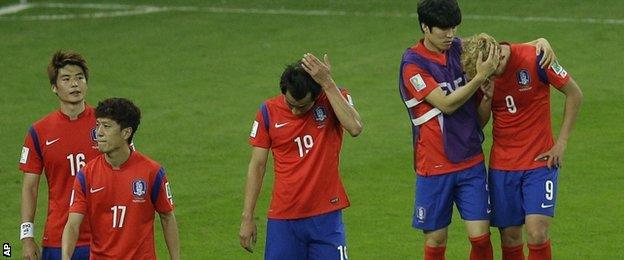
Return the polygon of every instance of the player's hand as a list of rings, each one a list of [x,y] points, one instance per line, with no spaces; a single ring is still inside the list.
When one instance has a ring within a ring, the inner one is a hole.
[[[488,44],[489,51],[487,57],[485,61],[483,59],[483,53],[479,52],[477,59],[476,70],[477,75],[481,75],[484,78],[489,78],[496,70],[499,64],[500,60],[500,48],[493,44]]]
[[[490,100],[493,98],[494,86],[493,82],[489,79],[488,79],[484,81],[484,82],[480,87],[481,90],[484,94],[484,99],[488,100],[489,98]]]
[[[540,38],[535,41],[536,53],[536,55],[539,55],[543,50],[544,54],[539,62],[540,67],[543,68],[547,68],[551,63],[557,59],[553,49],[547,40],[543,38]]]
[[[39,248],[37,244],[34,239],[35,238],[25,238],[21,240],[22,242],[22,259],[35,260],[41,259],[40,258],[41,254],[40,256]]]
[[[252,219],[250,220],[243,220],[241,223],[240,231],[239,233],[240,245],[246,250],[251,253],[253,253],[253,248],[256,242],[257,238],[257,228],[254,220]]]
[[[316,57],[310,53],[306,53],[302,59],[302,66],[311,77],[325,89],[334,85],[335,84],[331,75],[331,66],[327,54],[324,55],[324,62],[322,62]]]
[[[556,167],[560,167],[562,166],[563,156],[564,151],[566,147],[566,145],[562,143],[558,142],[550,149],[550,150],[537,156],[534,160],[537,161],[547,161],[547,167],[549,168]]]

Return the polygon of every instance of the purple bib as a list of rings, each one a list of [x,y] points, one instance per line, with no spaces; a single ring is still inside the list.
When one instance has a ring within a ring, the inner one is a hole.
[[[447,158],[454,163],[460,163],[478,154],[482,153],[481,145],[484,139],[483,134],[478,121],[478,101],[474,95],[452,114],[443,114],[441,122],[443,131],[444,148]],[[461,48],[461,42],[459,38],[455,38],[450,49],[446,51],[446,58],[447,62],[446,66],[431,61],[408,48],[403,55],[399,79],[399,88],[404,102],[410,99],[402,79],[404,66],[407,64],[414,64],[427,71],[435,80],[444,91],[448,95],[458,88],[464,86],[466,82],[460,62]],[[413,134],[414,149],[416,149],[419,132],[419,127],[412,124]],[[408,107],[408,112],[411,119],[416,118],[412,111]]]

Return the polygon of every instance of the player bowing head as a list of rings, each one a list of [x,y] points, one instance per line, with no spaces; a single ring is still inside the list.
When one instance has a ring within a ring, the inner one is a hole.
[[[546,68],[542,67],[536,53],[543,55],[534,45],[502,42],[499,45],[493,37],[483,33],[463,40],[462,64],[469,77],[475,73],[475,64],[480,59],[479,55],[495,45],[500,46],[500,63],[493,75],[488,87],[482,88],[485,95],[479,107],[479,116],[481,125],[485,125],[493,117],[492,130],[493,141],[490,155],[488,176],[489,196],[492,208],[491,221],[492,226],[500,228],[503,259],[524,259],[523,248],[523,225],[526,230],[529,259],[552,259],[551,254],[549,230],[556,206],[559,166],[562,162],[563,154],[582,99],[582,93],[579,87],[564,68],[555,60]],[[555,142],[552,132],[550,106],[550,92],[551,86],[565,95],[565,106],[562,123],[558,137]]]
[[[455,36],[458,27],[461,22],[461,12],[456,0],[426,0],[419,3],[417,11],[421,31],[424,33],[424,42],[427,48],[441,52],[449,49]]]
[[[280,87],[281,93],[285,96],[285,100],[292,113],[297,116],[299,116],[305,113],[311,109],[322,90],[320,85],[306,72],[302,65],[302,62],[296,62],[287,66],[282,74],[280,81]]]

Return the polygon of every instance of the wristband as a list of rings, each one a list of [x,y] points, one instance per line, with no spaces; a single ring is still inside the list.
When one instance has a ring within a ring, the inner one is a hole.
[[[34,238],[34,224],[31,222],[25,222],[21,224],[20,231],[20,240],[21,240],[25,238]]]

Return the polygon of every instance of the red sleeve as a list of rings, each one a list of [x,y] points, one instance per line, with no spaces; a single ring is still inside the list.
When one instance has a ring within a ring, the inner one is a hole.
[[[349,90],[344,88],[341,88],[340,91],[342,95],[347,101],[351,106],[354,106],[354,103],[351,95]]]
[[[41,174],[43,169],[43,164],[41,156],[41,150],[40,141],[37,133],[34,127],[31,127],[28,132],[25,138],[24,144],[22,149],[19,168],[22,172],[26,172],[38,174]]]
[[[270,137],[268,133],[268,129],[270,126],[269,117],[268,119],[269,112],[265,103],[260,108],[252,125],[252,128],[250,133],[249,142],[251,146],[259,147],[269,149],[271,146],[271,142]]]
[[[549,84],[553,85],[555,88],[559,89],[563,87],[569,81],[570,77],[565,69],[556,60],[551,63],[551,65],[546,69],[546,73],[548,80]]]
[[[418,100],[421,101],[432,91],[439,86],[437,81],[427,72],[418,66],[413,64],[406,64],[403,70],[403,74],[402,76],[404,85],[410,94]]]
[[[156,211],[160,213],[164,213],[172,211],[174,208],[172,191],[171,190],[170,185],[166,176],[164,169],[161,168],[157,175],[155,179],[154,188],[152,192],[154,206]]]
[[[80,213],[86,216],[87,209],[87,205],[86,196],[87,186],[86,179],[83,169],[77,173],[77,174],[73,184],[72,194],[70,200],[70,207],[69,212]]]

